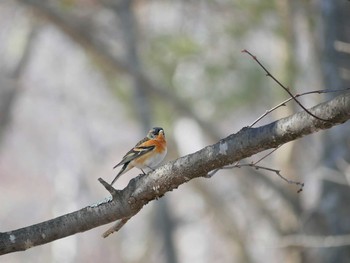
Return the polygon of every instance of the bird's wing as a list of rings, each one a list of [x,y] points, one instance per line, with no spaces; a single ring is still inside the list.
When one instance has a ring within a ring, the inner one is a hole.
[[[137,143],[135,147],[128,152],[127,153],[119,163],[113,167],[113,169],[123,164],[130,162],[135,159],[151,151],[155,148],[155,145],[150,145],[149,142],[150,141],[147,137]]]

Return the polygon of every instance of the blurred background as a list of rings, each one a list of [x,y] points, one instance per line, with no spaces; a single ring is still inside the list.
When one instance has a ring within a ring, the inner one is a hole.
[[[109,195],[97,180],[99,176],[110,182],[117,172],[111,169],[133,145],[153,126],[164,127],[168,141],[167,161],[191,153],[247,126],[263,113],[288,97],[262,70],[242,49],[247,49],[257,56],[275,76],[295,93],[324,89],[341,89],[350,87],[350,1],[321,1],[284,0],[269,1],[213,0],[188,1],[72,0],[2,0],[0,6],[0,232],[8,231],[44,221],[76,210],[97,202]],[[105,239],[100,236],[109,226],[104,226],[25,251],[2,256],[0,262],[126,262],[206,263],[213,262],[350,262],[350,156],[350,142],[349,123],[286,144],[259,164],[280,170],[285,177],[305,182],[304,192],[297,194],[297,188],[284,182],[275,174],[248,168],[220,171],[212,179],[196,179],[146,206],[117,233]],[[293,102],[263,118],[257,127],[301,110]],[[304,96],[300,99],[305,106],[309,107],[331,98],[334,94]],[[114,186],[121,189],[139,172],[135,169],[120,178]],[[250,157],[246,162],[257,161],[261,155]]]

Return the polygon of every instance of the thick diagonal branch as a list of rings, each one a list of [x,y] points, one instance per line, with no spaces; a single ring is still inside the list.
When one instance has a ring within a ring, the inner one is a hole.
[[[31,247],[44,244],[58,239],[94,228],[120,219],[129,218],[136,214],[144,205],[169,191],[174,190],[182,184],[194,178],[206,176],[208,172],[248,157],[265,150],[273,148],[306,135],[343,123],[350,118],[350,92],[346,92],[330,101],[318,105],[309,110],[313,113],[330,121],[324,122],[316,119],[305,112],[301,112],[288,117],[258,128],[246,128],[196,152],[167,163],[161,167],[145,176],[138,177],[130,181],[127,187],[118,193],[114,199],[93,206],[89,206],[77,211],[45,222],[0,234],[0,255],[17,251],[25,250]]]

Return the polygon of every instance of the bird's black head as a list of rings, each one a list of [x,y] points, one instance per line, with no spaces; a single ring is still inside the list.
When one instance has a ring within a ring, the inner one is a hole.
[[[154,138],[159,135],[160,132],[163,132],[164,135],[164,131],[163,128],[159,127],[155,127],[153,128],[149,131],[148,136],[150,138]]]

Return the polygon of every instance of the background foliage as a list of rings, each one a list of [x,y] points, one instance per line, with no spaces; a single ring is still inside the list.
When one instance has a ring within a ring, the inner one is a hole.
[[[131,146],[152,126],[161,126],[165,129],[169,144],[168,161],[192,152],[248,125],[264,112],[288,97],[248,56],[239,52],[245,48],[257,55],[278,78],[295,93],[321,89],[349,88],[349,3],[345,1],[241,1],[237,0],[167,1],[24,0],[6,1],[0,3],[0,171],[1,231],[11,230],[52,218],[91,204],[105,197],[106,192],[97,181],[98,176],[110,182],[116,173],[111,169]],[[106,239],[100,237],[106,226],[23,252],[2,256],[1,262],[180,262],[262,262],[347,262],[350,258],[349,188],[349,123],[286,145],[264,161],[264,165],[282,170],[283,175],[291,179],[304,181],[306,185],[302,194],[297,194],[296,189],[286,184],[275,175],[247,168],[219,172],[210,180],[195,180],[146,207],[119,232]],[[286,116],[300,109],[292,103],[263,119],[262,124]],[[312,106],[331,96],[312,95],[301,98],[305,106]],[[123,176],[115,185],[120,189],[139,172],[135,170]],[[246,161],[258,160],[258,156]]]

